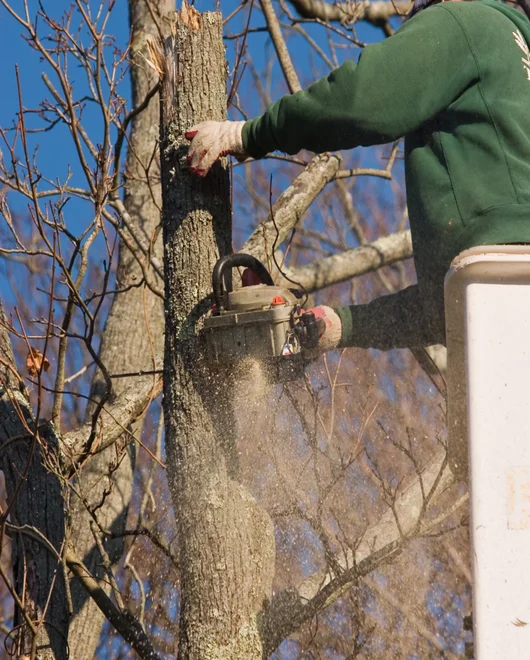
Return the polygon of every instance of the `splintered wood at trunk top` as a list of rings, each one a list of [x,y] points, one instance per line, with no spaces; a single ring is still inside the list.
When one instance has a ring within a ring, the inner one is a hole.
[[[274,569],[274,535],[270,518],[238,482],[234,443],[234,425],[229,374],[220,374],[204,362],[197,333],[210,302],[212,269],[218,257],[231,251],[231,221],[229,179],[226,164],[217,164],[204,180],[191,176],[184,165],[188,146],[183,136],[186,129],[203,120],[222,120],[226,118],[226,71],[221,14],[208,12],[201,14],[184,4],[177,14],[173,37],[167,40],[164,53],[156,58],[163,80],[161,142],[163,205],[166,331],[165,336],[164,408],[166,430],[168,477],[178,525],[181,563],[179,660],[257,660],[263,653],[259,624],[261,611],[271,594]]]

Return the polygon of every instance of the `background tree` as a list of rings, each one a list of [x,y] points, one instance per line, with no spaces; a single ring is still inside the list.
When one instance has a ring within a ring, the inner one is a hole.
[[[125,30],[124,4],[108,1],[49,7],[1,0],[3,21],[31,53],[9,77],[12,124],[2,117],[0,266],[4,277],[1,333],[1,464],[5,485],[1,516],[2,627],[7,655],[50,658],[159,657],[250,658],[459,657],[468,638],[461,623],[470,606],[465,487],[454,483],[445,461],[443,379],[424,353],[348,350],[331,354],[312,364],[305,379],[279,387],[234,373],[220,385],[207,381],[194,336],[209,296],[209,273],[219,251],[242,250],[263,259],[280,282],[286,276],[301,283],[317,302],[362,302],[411,283],[413,277],[399,144],[342,154],[283,156],[276,154],[258,163],[221,165],[203,182],[182,171],[183,131],[200,119],[253,116],[282,93],[293,92],[396,29],[409,4],[376,2],[366,5],[260,1],[223,6],[224,17],[183,6],[175,17],[172,3],[129,0],[130,35]],[[158,135],[159,77],[166,91],[163,141],[165,194],[163,224]],[[164,294],[169,322],[166,340],[166,454],[160,400]],[[223,99],[222,24],[228,59],[227,99]],[[234,227],[231,236],[227,172],[231,172]],[[165,294],[161,234],[166,240]]]

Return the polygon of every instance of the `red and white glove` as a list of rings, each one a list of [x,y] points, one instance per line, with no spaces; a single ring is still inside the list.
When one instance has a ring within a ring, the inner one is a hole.
[[[243,148],[242,135],[243,121],[204,121],[189,129],[185,134],[186,139],[191,141],[188,154],[189,171],[197,175],[204,177],[216,160],[223,156],[234,155],[240,162],[249,157]]]
[[[319,342],[316,351],[324,351],[331,350],[338,347],[341,341],[342,329],[342,323],[340,318],[336,312],[330,307],[326,306],[319,306],[304,311],[314,313],[319,333]]]

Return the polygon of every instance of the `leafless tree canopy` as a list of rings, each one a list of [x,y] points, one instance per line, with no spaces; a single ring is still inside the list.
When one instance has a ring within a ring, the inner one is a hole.
[[[345,153],[280,155],[242,164],[223,160],[203,182],[186,172],[184,131],[200,119],[252,118],[283,93],[292,93],[363,51],[366,42],[391,36],[411,6],[409,0],[329,3],[322,0],[245,0],[222,6],[174,6],[170,0],[129,0],[128,7],[113,0],[76,0],[71,4],[0,0],[2,28],[18,35],[26,54],[2,89],[18,109],[0,128],[0,297],[0,464],[4,484],[0,501],[0,617],[5,657],[83,660],[132,657],[195,660],[283,658],[458,658],[471,639],[462,622],[470,610],[466,487],[455,482],[446,462],[443,348],[432,352],[343,350],[327,354],[310,364],[304,379],[281,385],[271,384],[253,364],[222,374],[204,361],[196,333],[209,306],[211,269],[219,253],[240,250],[262,259],[278,282],[297,282],[309,294],[307,305],[362,303],[412,284],[414,273],[404,188],[401,143]]]

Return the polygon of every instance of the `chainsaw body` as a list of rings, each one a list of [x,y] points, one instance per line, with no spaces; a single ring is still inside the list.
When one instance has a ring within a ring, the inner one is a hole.
[[[303,354],[303,349],[317,346],[318,335],[313,314],[304,312],[299,303],[303,292],[274,285],[272,278],[262,263],[250,255],[237,254],[226,256],[218,261],[214,269],[212,279],[215,303],[212,316],[205,319],[203,333],[205,338],[208,357],[212,361],[223,364],[230,364],[250,357],[266,363],[271,377],[278,382],[292,380],[301,377],[308,360]],[[232,290],[231,271],[235,267],[246,267],[253,276],[250,280],[261,282]]]

